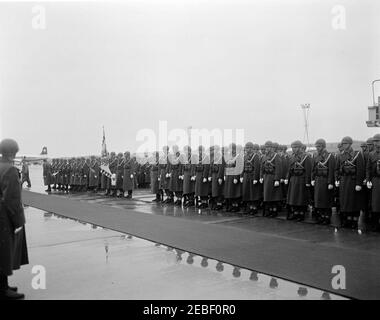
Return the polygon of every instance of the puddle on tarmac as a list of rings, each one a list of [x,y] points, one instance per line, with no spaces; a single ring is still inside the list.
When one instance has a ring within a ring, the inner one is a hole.
[[[51,285],[49,291],[43,292],[30,291],[26,296],[35,299],[79,299],[84,296],[90,299],[346,299],[339,296],[256,272],[235,266],[170,247],[110,230],[87,223],[67,218],[28,207],[26,210],[28,243],[31,260],[35,264],[46,265]],[[27,271],[33,266],[29,265],[18,272],[17,278],[26,280],[31,274]],[[75,274],[75,279],[66,278],[66,274]],[[98,284],[90,279],[100,279],[104,279]],[[75,284],[81,282],[81,287]]]

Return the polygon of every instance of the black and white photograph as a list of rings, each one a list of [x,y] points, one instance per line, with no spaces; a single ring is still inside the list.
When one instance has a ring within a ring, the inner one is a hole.
[[[190,317],[237,317],[240,313],[239,300],[379,300],[380,294],[380,2],[372,0],[244,0],[0,1],[0,300],[116,300],[141,301],[134,316],[148,319]]]

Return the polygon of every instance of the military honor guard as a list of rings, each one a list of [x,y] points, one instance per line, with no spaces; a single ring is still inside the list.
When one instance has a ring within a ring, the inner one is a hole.
[[[43,161],[43,175],[44,185],[47,186],[46,192],[51,192],[52,176],[52,172],[51,165],[45,158]]]
[[[244,167],[243,171],[241,175],[240,182],[242,182],[242,199],[244,207],[246,212],[252,214],[256,214],[258,209],[258,203],[261,197],[261,190],[259,189],[260,185],[259,181],[260,177],[260,158],[257,152],[259,147],[251,142],[247,142],[245,146],[244,161]]]
[[[374,149],[369,153],[367,162],[366,173],[367,186],[371,193],[371,220],[372,226],[375,231],[380,231],[380,134],[376,134],[373,138],[372,143],[373,141]]]
[[[183,149],[183,155],[182,172],[183,180],[182,178],[183,184],[183,196],[184,198],[183,205],[185,208],[190,207],[195,205],[194,195],[195,189],[195,167],[197,160],[196,155],[192,154],[191,146],[185,146]]]
[[[209,174],[210,162],[209,156],[207,155],[203,146],[198,146],[198,155],[197,162],[195,166],[195,196],[198,208],[207,208],[208,206],[209,185],[208,174]]]
[[[31,184],[29,174],[29,167],[25,157],[24,156],[22,161],[21,178],[21,185],[22,187],[25,182],[27,183],[27,187],[30,188],[31,186]]]
[[[288,174],[287,176],[288,186],[287,203],[291,210],[287,218],[290,220],[296,219],[299,221],[303,221],[308,207],[310,194],[308,189],[311,184],[311,160],[308,154],[304,151],[305,149],[302,143],[297,140],[291,144],[292,150],[293,152],[290,158]]]
[[[183,183],[183,177],[182,173],[183,167],[183,157],[180,153],[177,145],[172,145],[172,153],[170,154],[168,159],[170,163],[169,178],[169,185],[170,195],[176,197],[175,205],[182,205]]]
[[[331,214],[331,208],[333,207],[335,174],[335,157],[326,150],[326,141],[323,139],[319,139],[314,143],[318,153],[313,157],[312,162],[311,184],[314,188],[314,199],[315,215],[317,223],[326,224],[330,224]]]
[[[274,147],[272,141],[267,141],[265,144],[265,153],[262,159],[260,170],[260,181],[263,185],[263,202],[264,200],[263,216],[266,216],[270,217],[277,216],[278,212],[278,208],[283,198],[280,183],[282,171],[281,165],[282,165],[280,157],[277,153],[274,152]]]
[[[363,208],[363,203],[360,192],[362,190],[362,186],[365,175],[364,160],[359,151],[355,152],[352,148],[353,141],[351,137],[344,137],[341,142],[342,153],[338,154],[336,169],[337,184],[339,188],[339,197],[341,218],[344,226],[355,228],[358,228],[358,220],[360,212]]]
[[[123,178],[123,182],[124,198],[126,198],[131,199],[135,184],[134,175],[135,177],[135,162],[132,160],[131,155],[129,151],[124,152],[124,165]]]
[[[151,201],[156,202],[161,202],[162,198],[159,187],[159,158],[160,156],[158,151],[157,151],[153,153],[153,157],[151,161],[150,162],[150,182],[151,192],[156,195],[156,198]]]
[[[216,145],[213,149],[212,155],[210,155],[210,164],[209,181],[211,184],[211,210],[221,210],[223,207],[223,203],[224,193],[223,195],[224,187],[224,167],[225,165],[223,159],[223,155],[220,146]]]

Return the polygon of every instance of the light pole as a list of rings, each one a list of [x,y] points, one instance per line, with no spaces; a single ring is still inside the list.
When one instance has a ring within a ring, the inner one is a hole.
[[[310,104],[308,103],[306,104],[301,104],[301,107],[303,111],[304,121],[304,126],[305,128],[303,140],[305,141],[305,135],[306,137],[307,143],[309,146],[309,127],[308,120],[309,116]]]
[[[191,149],[191,134],[192,126],[188,126],[187,128],[188,134],[188,144]]]

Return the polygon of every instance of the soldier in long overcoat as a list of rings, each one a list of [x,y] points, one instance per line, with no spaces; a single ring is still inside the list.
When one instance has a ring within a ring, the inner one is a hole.
[[[51,169],[51,165],[45,158],[43,161],[43,175],[44,185],[48,187],[47,188],[45,191],[50,192],[51,190],[52,174]]]
[[[199,208],[204,208],[208,207],[209,184],[208,177],[210,164],[210,160],[203,146],[198,146],[198,153],[197,162],[195,166],[195,195],[197,202]]]
[[[215,145],[213,149],[212,157],[210,159],[210,167],[209,178],[208,178],[211,183],[211,195],[212,202],[211,210],[221,210],[223,207],[224,182],[224,166],[223,155],[219,146]]]
[[[280,186],[281,175],[282,171],[282,163],[279,155],[274,152],[273,144],[270,140],[265,143],[265,153],[262,158],[260,169],[260,181],[263,185],[263,197],[264,205],[263,216],[276,216],[279,204],[283,198],[282,194],[282,190]]]
[[[311,160],[308,154],[303,151],[302,144],[301,142],[297,140],[291,144],[293,152],[290,158],[288,174],[287,173],[288,186],[287,203],[290,207],[291,211],[288,217],[289,220],[296,219],[300,221],[304,219],[308,204],[309,204],[309,189],[311,182]]]
[[[116,196],[116,179],[117,161],[116,154],[115,152],[111,152],[110,155],[109,162],[108,166],[111,173],[111,177],[107,177],[107,189],[106,194],[108,194],[112,196]]]
[[[162,195],[159,188],[159,179],[158,181],[159,175],[159,156],[160,156],[158,151],[156,151],[155,153],[154,151],[152,158],[149,162],[150,162],[150,179],[151,192],[156,195],[156,198],[151,201],[155,202],[161,202],[162,200]]]
[[[368,154],[368,158],[366,172],[367,187],[371,192],[371,220],[372,226],[375,231],[380,231],[380,134],[376,134],[373,138],[374,150]]]
[[[116,196],[118,197],[122,197],[124,194],[123,184],[124,176],[124,166],[125,160],[123,156],[123,153],[118,153],[117,157],[116,174]]]
[[[183,179],[182,174],[183,164],[182,157],[180,153],[177,145],[172,145],[172,153],[170,153],[168,159],[170,163],[169,180],[169,189],[172,197],[175,195],[177,199],[174,203],[176,205],[181,205],[182,203],[183,183]]]
[[[183,187],[184,207],[194,206],[195,179],[195,165],[197,161],[195,154],[192,154],[191,146],[186,146],[183,148],[182,169],[183,183]]]
[[[261,196],[259,188],[260,168],[260,158],[257,152],[258,145],[255,146],[252,142],[247,142],[245,146],[244,163],[244,170],[241,175],[242,185],[242,200],[245,207],[246,212],[253,214],[257,214],[258,202]]]
[[[239,206],[242,194],[242,184],[240,180],[240,176],[243,171],[244,165],[244,160],[243,149],[241,146],[237,146],[235,143],[231,143],[225,150],[225,172],[224,195],[226,202],[226,211],[239,212]]]
[[[343,150],[338,156],[336,167],[336,172],[339,188],[339,195],[341,219],[343,221],[343,225],[348,227],[357,228],[358,226],[358,220],[360,212],[363,208],[363,201],[360,193],[365,175],[364,161],[359,151],[355,151],[351,148],[353,141],[351,137],[344,137],[341,142]]]
[[[333,154],[326,151],[326,141],[323,139],[318,139],[315,144],[318,153],[313,158],[311,178],[312,179],[311,183],[314,188],[314,198],[315,216],[318,223],[329,224],[331,216],[331,209],[333,205],[335,174],[335,158]]]
[[[165,203],[171,203],[173,202],[173,198],[169,188],[170,174],[170,162],[168,158],[169,156],[169,147],[165,145],[162,149],[162,153],[159,160],[160,164],[159,169],[159,184],[161,192],[166,195],[166,199],[162,202]]]
[[[0,153],[2,156],[0,159],[0,248],[0,300],[11,300],[24,298],[23,294],[17,292],[17,288],[8,286],[8,277],[13,274],[13,270],[17,270],[21,266],[29,263],[28,258],[25,229],[25,220],[24,211],[21,199],[21,187],[19,174],[17,169],[13,164],[14,159],[19,149],[17,142],[11,139],[5,139],[0,142]]]
[[[135,187],[135,179],[134,181],[135,173],[135,163],[131,157],[130,151],[126,151],[124,154],[124,164],[123,179],[123,183],[124,197],[129,199],[132,198],[132,194]]]

